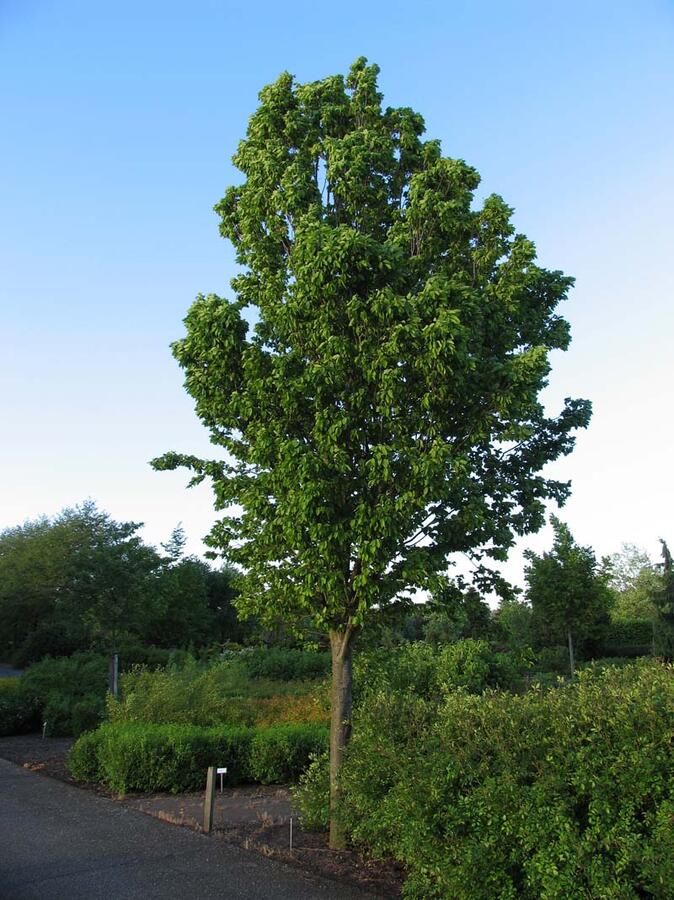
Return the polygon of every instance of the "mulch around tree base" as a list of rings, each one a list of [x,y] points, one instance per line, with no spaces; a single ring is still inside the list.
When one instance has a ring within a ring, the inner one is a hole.
[[[372,893],[388,898],[399,898],[405,875],[401,867],[389,861],[373,861],[354,851],[332,851],[327,848],[327,835],[305,832],[300,828],[297,816],[293,814],[289,788],[276,786],[247,786],[217,790],[212,836],[326,877],[360,887]],[[176,825],[200,830],[203,817],[203,794],[136,794],[119,797],[99,785],[84,785],[74,780],[68,773],[66,759],[73,742],[72,738],[44,738],[40,734],[0,737],[0,756],[29,770],[95,791],[138,811]],[[290,821],[292,815],[294,845],[290,849]]]

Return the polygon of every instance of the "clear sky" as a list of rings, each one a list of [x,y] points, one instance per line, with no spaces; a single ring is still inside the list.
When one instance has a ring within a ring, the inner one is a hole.
[[[229,162],[263,86],[287,69],[304,82],[345,70],[360,54],[379,64],[386,104],[413,106],[425,116],[429,136],[441,138],[445,154],[464,158],[483,174],[482,193],[499,192],[516,209],[515,224],[537,243],[541,263],[576,276],[578,283],[564,310],[574,333],[570,351],[556,356],[547,400],[552,412],[564,396],[589,397],[595,405],[594,419],[572,455],[553,467],[556,476],[573,479],[574,493],[561,514],[579,540],[603,555],[633,541],[657,556],[659,535],[674,541],[672,376],[674,321],[674,4],[669,0],[563,0],[518,0],[306,3],[145,0],[0,0],[0,298],[2,333],[0,360],[0,528],[92,497],[116,518],[145,521],[145,538],[157,544],[182,520],[194,553],[214,519],[208,487],[185,491],[185,473],[154,473],[146,461],[168,449],[209,454],[209,447],[168,346],[182,331],[181,321],[196,292],[226,293],[234,269],[231,249],[219,236],[213,206],[237,175]],[[527,542],[539,550],[550,542],[548,531]],[[522,570],[516,554],[507,572],[518,581]]]

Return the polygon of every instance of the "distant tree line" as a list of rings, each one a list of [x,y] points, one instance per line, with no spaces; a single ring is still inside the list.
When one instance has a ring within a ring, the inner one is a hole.
[[[90,500],[50,518],[44,517],[0,532],[0,657],[22,667],[47,655],[62,656],[81,650],[107,651],[137,645],[152,645],[160,647],[191,647],[245,639],[247,626],[239,621],[233,605],[235,573],[227,567],[215,569],[196,557],[184,555],[185,536],[179,525],[160,550],[144,542],[139,535],[140,522],[117,522]]]

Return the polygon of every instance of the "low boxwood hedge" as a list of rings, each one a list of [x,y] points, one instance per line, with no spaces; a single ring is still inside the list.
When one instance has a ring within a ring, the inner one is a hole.
[[[184,725],[161,725],[142,723],[107,723],[79,738],[72,749],[69,760],[70,773],[79,780],[102,782],[116,792],[141,791],[166,791],[174,793],[197,790],[203,788],[206,768],[212,765],[225,765],[228,769],[228,783],[282,783],[297,780],[308,764],[312,754],[323,751],[327,745],[327,728],[316,725],[290,725],[267,728],[233,727],[203,727]]]

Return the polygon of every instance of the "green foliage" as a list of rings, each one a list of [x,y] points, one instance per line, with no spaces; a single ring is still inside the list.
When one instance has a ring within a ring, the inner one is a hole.
[[[108,660],[105,656],[83,653],[78,653],[68,658],[45,659],[29,668],[23,675],[21,688],[24,695],[37,705],[43,721],[47,721],[47,733],[51,735],[77,735],[86,729],[96,727],[103,717],[105,710],[105,696],[107,688]]]
[[[356,844],[401,861],[411,873],[404,894],[417,898],[538,898],[673,896],[674,868],[671,864],[674,761],[670,751],[674,735],[674,669],[650,660],[619,669],[612,666],[581,671],[577,681],[552,691],[533,690],[523,694],[449,692],[439,708],[411,696],[383,692],[362,707],[343,769],[341,817]],[[320,781],[314,765],[308,777],[315,785]]]
[[[532,609],[532,625],[540,645],[558,644],[568,639],[601,638],[609,620],[609,613],[613,598],[607,584],[608,573],[600,571],[593,550],[576,544],[567,526],[553,516],[554,541],[552,551],[539,556],[530,551],[526,554],[529,561],[526,571],[527,597]]]
[[[611,617],[613,621],[653,620],[657,614],[653,599],[654,595],[662,588],[662,577],[646,552],[632,544],[624,543],[620,552],[610,555],[605,561],[609,577],[609,584],[616,597],[611,609]]]
[[[108,698],[108,716],[112,722],[150,722],[160,724],[187,724],[203,726],[220,725],[253,725],[264,711],[255,705],[254,700],[305,694],[315,686],[306,682],[280,682],[262,678],[252,680],[246,663],[251,653],[245,652],[211,665],[201,665],[192,660],[183,666],[154,671],[138,668],[121,676],[120,699]]]
[[[653,595],[653,600],[656,611],[654,640],[655,652],[666,659],[670,660],[674,659],[674,563],[666,542],[661,540],[663,558],[661,583],[660,587]]]
[[[629,620],[621,618],[613,621],[607,626],[604,632],[601,647],[603,655],[631,657],[650,654],[652,649],[654,624],[652,619]]]
[[[70,751],[67,764],[69,772],[76,780],[93,783],[100,780],[100,770],[98,758],[98,749],[100,741],[99,731],[92,731],[83,732],[76,741]]]
[[[357,706],[368,705],[370,696],[384,691],[396,695],[415,695],[423,699],[436,700],[444,696],[446,692],[460,688],[472,692],[480,692],[490,686],[515,687],[520,679],[520,674],[511,658],[505,654],[495,653],[485,641],[466,639],[439,649],[422,642],[406,644],[390,649],[359,654],[356,660],[354,677]]]
[[[248,649],[241,654],[241,659],[251,678],[263,678],[284,681],[295,681],[325,677],[330,671],[330,654],[326,652],[316,652],[294,649],[257,647]]]
[[[167,791],[175,793],[202,789],[206,770],[209,765],[226,765],[228,769],[227,782],[233,785],[246,782],[273,783],[296,780],[307,765],[311,755],[323,751],[327,743],[327,732],[324,726],[299,725],[262,729],[239,727],[203,728],[185,725],[161,725],[134,723],[107,723],[81,737],[74,746],[69,761],[69,768],[74,777],[87,781],[101,781],[113,790],[122,794],[131,791]]]
[[[488,639],[492,632],[492,614],[489,606],[474,588],[463,590],[451,583],[447,583],[434,593],[431,601],[414,612],[421,615],[422,633],[423,639],[433,644],[442,644],[454,642],[465,638]]]
[[[37,730],[40,720],[38,703],[36,699],[26,695],[22,688],[21,680],[17,678],[1,678],[0,683],[0,736],[19,734]]]
[[[311,831],[325,831],[328,827],[330,816],[330,803],[329,754],[325,752],[312,757],[309,764],[301,776],[299,782],[293,790],[293,797],[294,805],[300,816],[303,829]]]
[[[461,160],[442,157],[438,141],[423,139],[423,117],[407,108],[383,108],[377,85],[378,68],[359,58],[348,74],[300,85],[287,73],[265,88],[233,161],[244,177],[217,206],[223,236],[232,241],[242,270],[232,282],[233,300],[199,296],[186,317],[186,336],[172,345],[199,415],[227,461],[170,453],[153,463],[158,469],[190,468],[196,481],[212,479],[218,510],[242,509],[215,524],[209,543],[241,567],[239,607],[264,619],[310,620],[322,628],[361,627],[373,606],[381,607],[410,587],[428,588],[453,552],[491,546],[489,554],[500,557],[516,536],[540,528],[546,499],[564,500],[569,486],[540,476],[543,465],[572,450],[572,431],[589,423],[589,403],[569,400],[558,418],[547,418],[537,397],[549,374],[549,351],[568,347],[568,325],[555,312],[573,280],[536,264],[534,245],[512,228],[510,208],[495,194],[475,208],[478,173]],[[245,309],[253,310],[257,323],[250,332]]]
[[[138,538],[139,523],[117,522],[90,501],[65,511],[52,520],[45,518],[0,532],[0,652],[22,668],[46,656],[68,656],[77,651],[119,649],[151,643],[169,647],[203,643],[242,637],[246,629],[238,623],[232,606],[234,573],[229,570],[214,571],[201,561],[191,558],[181,558],[180,540],[167,544],[172,555],[164,558]]]

